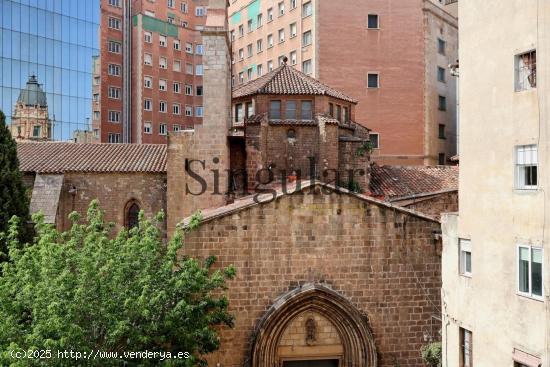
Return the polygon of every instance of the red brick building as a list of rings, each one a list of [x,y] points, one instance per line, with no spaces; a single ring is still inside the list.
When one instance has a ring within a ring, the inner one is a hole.
[[[153,1],[141,0],[101,0],[100,53],[99,72],[94,75],[94,85],[100,85],[99,91],[93,93],[94,110],[101,113],[94,114],[93,129],[102,142],[119,143],[166,143],[166,134],[201,123],[204,112],[202,100],[203,90],[202,76],[203,72],[202,60],[203,48],[200,31],[204,25],[208,1],[174,0]]]

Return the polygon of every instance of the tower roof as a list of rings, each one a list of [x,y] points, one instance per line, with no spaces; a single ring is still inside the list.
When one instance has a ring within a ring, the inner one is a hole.
[[[263,76],[239,86],[233,88],[233,98],[238,98],[262,94],[269,94],[282,95],[286,94],[295,95],[326,95],[357,104],[356,100],[337,90],[326,85],[285,63],[283,65]]]
[[[21,90],[17,103],[20,103],[26,106],[34,106],[47,107],[47,100],[45,92],[42,89],[35,75],[31,75],[28,80],[25,88]]]

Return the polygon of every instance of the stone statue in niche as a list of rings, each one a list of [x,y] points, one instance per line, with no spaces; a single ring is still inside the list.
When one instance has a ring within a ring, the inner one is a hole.
[[[306,334],[306,344],[310,346],[315,344],[316,340],[317,326],[315,320],[312,318],[308,318],[305,324]]]

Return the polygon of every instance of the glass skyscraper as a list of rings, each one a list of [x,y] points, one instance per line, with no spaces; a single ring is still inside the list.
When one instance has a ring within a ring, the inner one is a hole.
[[[92,116],[92,90],[93,78],[92,74],[94,58],[99,55],[98,31],[100,16],[100,5],[98,0],[0,0],[0,109],[6,114],[8,124],[21,124],[25,130],[24,122],[33,117],[31,102],[40,100],[42,105],[43,98],[28,96],[36,91],[45,93],[51,131],[50,138],[54,140],[67,140],[72,138],[75,131],[91,130]],[[32,137],[33,129],[32,120],[28,128]],[[34,134],[38,131],[34,125]]]

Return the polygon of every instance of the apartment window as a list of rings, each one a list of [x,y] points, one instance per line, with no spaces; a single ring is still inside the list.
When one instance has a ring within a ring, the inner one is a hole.
[[[293,38],[297,36],[297,25],[296,23],[292,23],[291,25],[290,23],[290,38]]]
[[[313,112],[312,105],[313,105],[312,101],[302,101],[301,104],[301,119],[304,120],[311,120],[313,119],[313,115],[312,110]]]
[[[311,31],[307,31],[303,33],[302,46],[305,46],[303,47],[310,45],[312,42],[312,35]]]
[[[258,77],[262,76],[263,74],[263,66],[262,64],[258,64],[257,67],[257,73]]]
[[[268,23],[272,21],[273,21],[273,9],[271,8],[270,7],[267,11],[267,19]]]
[[[173,42],[173,46],[174,50],[179,51],[180,49],[180,41],[178,40],[174,40]]]
[[[307,17],[312,15],[312,5],[311,1],[307,2],[302,5],[302,17]]]
[[[173,92],[176,93],[180,93],[181,91],[181,84],[177,82],[173,82]]]
[[[290,57],[291,65],[296,65],[297,63],[297,52],[295,51],[291,51],[290,53]]]
[[[253,23],[252,19],[249,19],[247,23],[247,29],[248,33],[252,32],[253,30]]]
[[[121,51],[121,43],[119,42],[113,41],[109,41],[108,46],[108,48],[109,52],[116,53],[120,53]]]
[[[159,67],[162,69],[167,69],[167,59],[164,57],[160,57],[159,60]]]
[[[147,53],[145,53],[144,56],[144,64],[147,65],[152,65],[152,55]]]
[[[201,64],[197,64],[199,65],[196,65],[195,75],[202,76],[203,74],[203,65]]]
[[[439,139],[446,139],[445,132],[445,125],[443,124],[439,124],[438,127],[438,135]]]
[[[334,117],[334,105],[333,103],[329,103],[329,116]]]
[[[144,88],[152,88],[153,81],[152,77],[146,76],[144,78]]]
[[[230,34],[231,43],[232,42],[236,41],[235,40],[235,31],[231,31]]]
[[[93,119],[95,120],[99,120],[100,118],[100,111],[93,111]]]
[[[270,60],[267,62],[267,66],[268,72],[269,72],[273,71],[273,62],[274,61]]]
[[[291,120],[295,120],[297,115],[297,102],[293,100],[287,100],[285,104],[285,119]]]
[[[203,117],[204,111],[203,106],[196,106],[195,111],[195,116],[198,117]]]
[[[188,6],[187,2],[182,2],[180,6],[180,8],[181,12],[186,13],[188,13]]]
[[[311,60],[304,60],[302,64],[302,72],[309,75],[310,74],[312,73],[312,64]]]
[[[144,42],[148,43],[152,43],[152,34],[153,33],[145,31],[147,32],[144,32]]]
[[[95,93],[94,95],[93,93],[93,101],[95,102],[99,102],[99,94]]]
[[[198,55],[203,55],[204,53],[204,46],[201,44],[197,44],[195,48],[195,53]]]
[[[271,100],[270,103],[269,114],[269,118],[275,120],[281,119],[281,101],[279,100]]]
[[[95,76],[97,77],[94,77],[94,85],[99,85],[100,83],[101,78],[99,76]]]
[[[120,122],[120,112],[118,111],[109,111],[108,114],[108,121],[111,122],[116,123]]]
[[[285,6],[284,1],[282,1],[278,3],[278,12],[279,16],[280,16],[284,15],[285,11]]]
[[[108,92],[108,97],[114,99],[120,99],[120,88],[114,87],[109,87]]]
[[[379,74],[377,73],[369,73],[368,76],[368,82],[367,87],[370,88],[379,88]]]
[[[251,44],[250,43],[247,47],[247,55],[249,58],[253,56],[253,45]]]
[[[180,104],[174,103],[173,106],[173,114],[176,115],[180,115],[181,112],[180,111],[181,107]]]
[[[445,55],[446,53],[446,42],[443,40],[439,38],[438,39],[438,53],[442,55]]]
[[[438,67],[437,70],[437,78],[439,82],[445,83],[446,81],[446,72],[444,68],[440,67]]]
[[[343,117],[342,117],[344,122],[346,122],[350,120],[349,112],[349,108],[345,106],[344,106],[342,111],[343,113]]]
[[[160,123],[159,126],[159,135],[166,135],[167,133],[167,124],[163,123]]]
[[[191,43],[187,42],[186,41],[185,51],[190,54],[194,53],[193,52],[193,45]]]
[[[472,339],[472,332],[463,328],[459,328],[460,348],[460,367],[472,367],[473,365],[472,344],[473,340]]]
[[[166,36],[162,35],[159,35],[159,45],[162,47],[166,47],[167,41],[167,40]]]
[[[240,72],[239,75],[239,83],[242,84],[244,83],[244,72]]]
[[[261,39],[257,40],[257,51],[258,53],[262,52],[263,45],[263,41],[264,40]]]
[[[238,32],[239,30],[239,37],[243,37],[244,35],[244,29],[243,25],[239,25]]]
[[[192,106],[186,106],[185,109],[185,116],[190,117],[194,116],[193,115],[193,110]]]
[[[254,107],[252,103],[246,103],[246,117],[250,117],[254,115]]]
[[[239,122],[243,121],[243,104],[241,103],[239,103],[235,105],[235,111],[234,116],[235,122]]]
[[[248,81],[252,80],[253,76],[253,70],[252,68],[248,68],[247,73],[247,79]]]
[[[278,32],[279,38],[279,43],[281,43],[285,41],[285,33],[284,29],[280,29]]]
[[[144,110],[147,111],[152,111],[152,100],[150,99],[144,99]]]
[[[159,90],[162,91],[166,91],[167,89],[167,81],[162,79],[160,79],[159,82]]]
[[[197,87],[196,85],[196,96],[203,96],[203,87],[202,85],[198,85]]]
[[[525,145],[516,147],[516,188],[522,190],[533,190],[537,189],[538,183],[538,149],[537,145]]]
[[[296,9],[297,7],[297,0],[291,0],[290,3],[291,9]]]
[[[152,123],[150,122],[145,122],[144,125],[144,133],[147,134],[151,134],[152,132]]]
[[[185,94],[189,96],[192,96],[193,94],[193,86],[188,84],[186,84],[185,87]]]
[[[117,133],[109,133],[108,136],[108,143],[121,143],[121,134]]]
[[[543,249],[541,248],[520,245],[518,248],[518,290],[519,294],[530,297],[542,299],[543,295],[542,280],[543,258]]]
[[[179,60],[175,60],[173,63],[173,70],[177,72],[180,72],[181,70],[181,62]]]
[[[263,23],[263,16],[261,13],[257,15],[257,28],[261,27]]]
[[[380,138],[378,133],[370,133],[369,136],[369,140],[372,148],[375,149],[379,149],[380,145]]]
[[[521,54],[516,56],[515,60],[516,66],[516,91],[530,90],[531,89],[536,88],[536,51],[534,50],[529,52]]]
[[[186,63],[186,74],[191,75],[193,75],[194,69],[193,64],[189,63]]]
[[[205,15],[205,8],[201,6],[195,8],[195,15],[199,17],[201,17]]]
[[[472,258],[471,245],[471,241],[466,239],[459,239],[459,271],[460,275],[468,276],[472,276]]]
[[[341,121],[341,107],[340,105],[336,105],[336,116],[335,116],[338,121]]]
[[[188,23],[187,21],[183,21],[182,19],[181,23],[180,23],[183,28],[188,28]]]
[[[167,6],[170,8],[175,8],[175,0],[167,0]]]
[[[173,131],[175,132],[179,132],[181,129],[180,125],[176,124],[174,125],[173,126]]]
[[[239,49],[238,54],[239,52],[239,60],[243,60],[244,58],[244,49],[240,48],[242,49]]]
[[[281,55],[278,59],[278,65],[280,66],[284,64],[285,63],[284,58],[285,60],[285,55]]]
[[[109,75],[116,76],[120,76],[120,65],[113,64],[109,64],[108,71]]]
[[[108,2],[110,6],[119,7],[120,7],[120,0],[109,0],[109,2]]]
[[[369,30],[370,29],[379,29],[379,16],[376,14],[368,14],[367,25]]]
[[[446,164],[446,158],[445,153],[439,153],[438,158],[438,164],[441,165],[441,166]]]
[[[168,112],[167,111],[167,103],[164,101],[160,101],[159,104],[159,112],[164,113]]]
[[[272,48],[273,46],[273,36],[274,35],[270,34],[267,36],[268,48]]]
[[[111,17],[109,17],[108,22],[108,26],[113,29],[120,30],[120,19],[115,18]]]
[[[440,111],[446,111],[447,109],[447,101],[445,96],[439,96],[438,99],[438,107]]]

